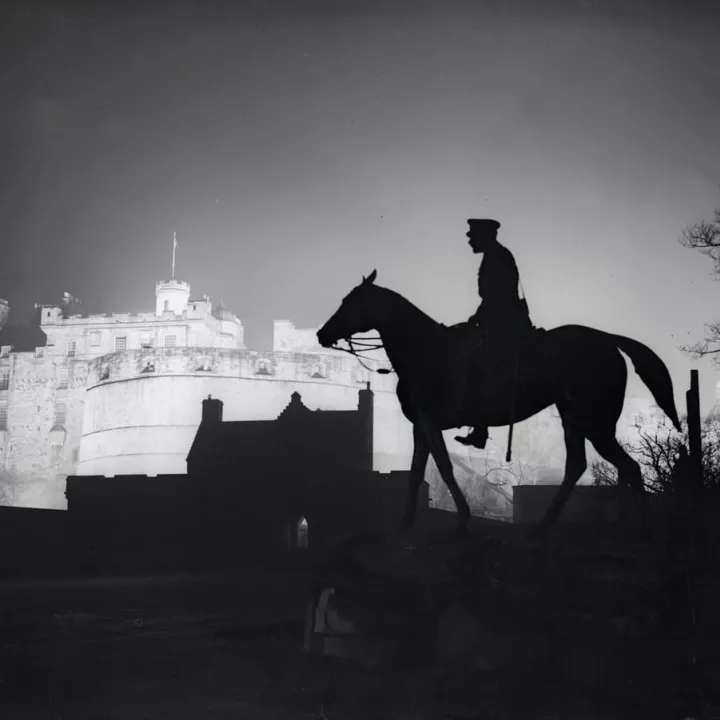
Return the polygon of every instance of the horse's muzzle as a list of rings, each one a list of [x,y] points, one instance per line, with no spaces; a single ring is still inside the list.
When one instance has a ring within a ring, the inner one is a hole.
[[[327,334],[321,330],[317,332],[317,338],[320,345],[324,348],[330,348],[333,344],[333,342]]]

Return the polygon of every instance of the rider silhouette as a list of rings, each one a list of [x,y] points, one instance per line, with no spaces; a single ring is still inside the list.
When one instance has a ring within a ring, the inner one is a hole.
[[[511,252],[497,241],[497,233],[501,223],[490,219],[470,219],[467,235],[470,246],[475,254],[484,254],[478,273],[478,292],[482,301],[476,312],[467,320],[472,328],[477,328],[479,341],[503,349],[510,349],[533,328],[530,320],[526,301],[520,298],[518,293],[519,273],[515,260]],[[458,435],[455,439],[463,444],[484,448],[488,438],[488,427],[475,427],[466,438]],[[462,400],[464,400],[467,378],[463,373],[462,378]],[[470,344],[470,353],[478,346]]]

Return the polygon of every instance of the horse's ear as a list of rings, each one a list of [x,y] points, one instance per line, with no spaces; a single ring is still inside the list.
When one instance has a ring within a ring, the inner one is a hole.
[[[375,280],[377,276],[377,271],[375,268],[370,275],[367,278],[363,276],[363,284],[372,284]]]

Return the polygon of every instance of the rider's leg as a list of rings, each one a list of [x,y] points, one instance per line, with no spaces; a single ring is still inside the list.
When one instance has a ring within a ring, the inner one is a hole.
[[[466,423],[470,425],[471,419],[470,414],[467,409],[469,383],[468,378],[470,370],[467,366],[470,362],[471,356],[483,341],[484,337],[474,327],[473,334],[468,338],[468,342],[464,349],[463,357],[461,367],[466,367],[466,372],[460,374],[457,387],[458,389],[458,412],[462,426]],[[471,445],[483,449],[488,439],[488,428],[485,426],[475,426],[466,437],[456,435],[455,439],[462,444],[467,445]]]

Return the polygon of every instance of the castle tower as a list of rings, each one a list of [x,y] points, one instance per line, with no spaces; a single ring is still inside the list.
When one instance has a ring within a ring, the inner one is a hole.
[[[187,308],[188,302],[190,295],[190,284],[183,281],[173,279],[168,281],[161,281],[156,284],[156,315],[160,316],[165,312],[172,312],[180,316]]]
[[[7,322],[10,310],[8,301],[0,298],[0,331],[4,327]]]

